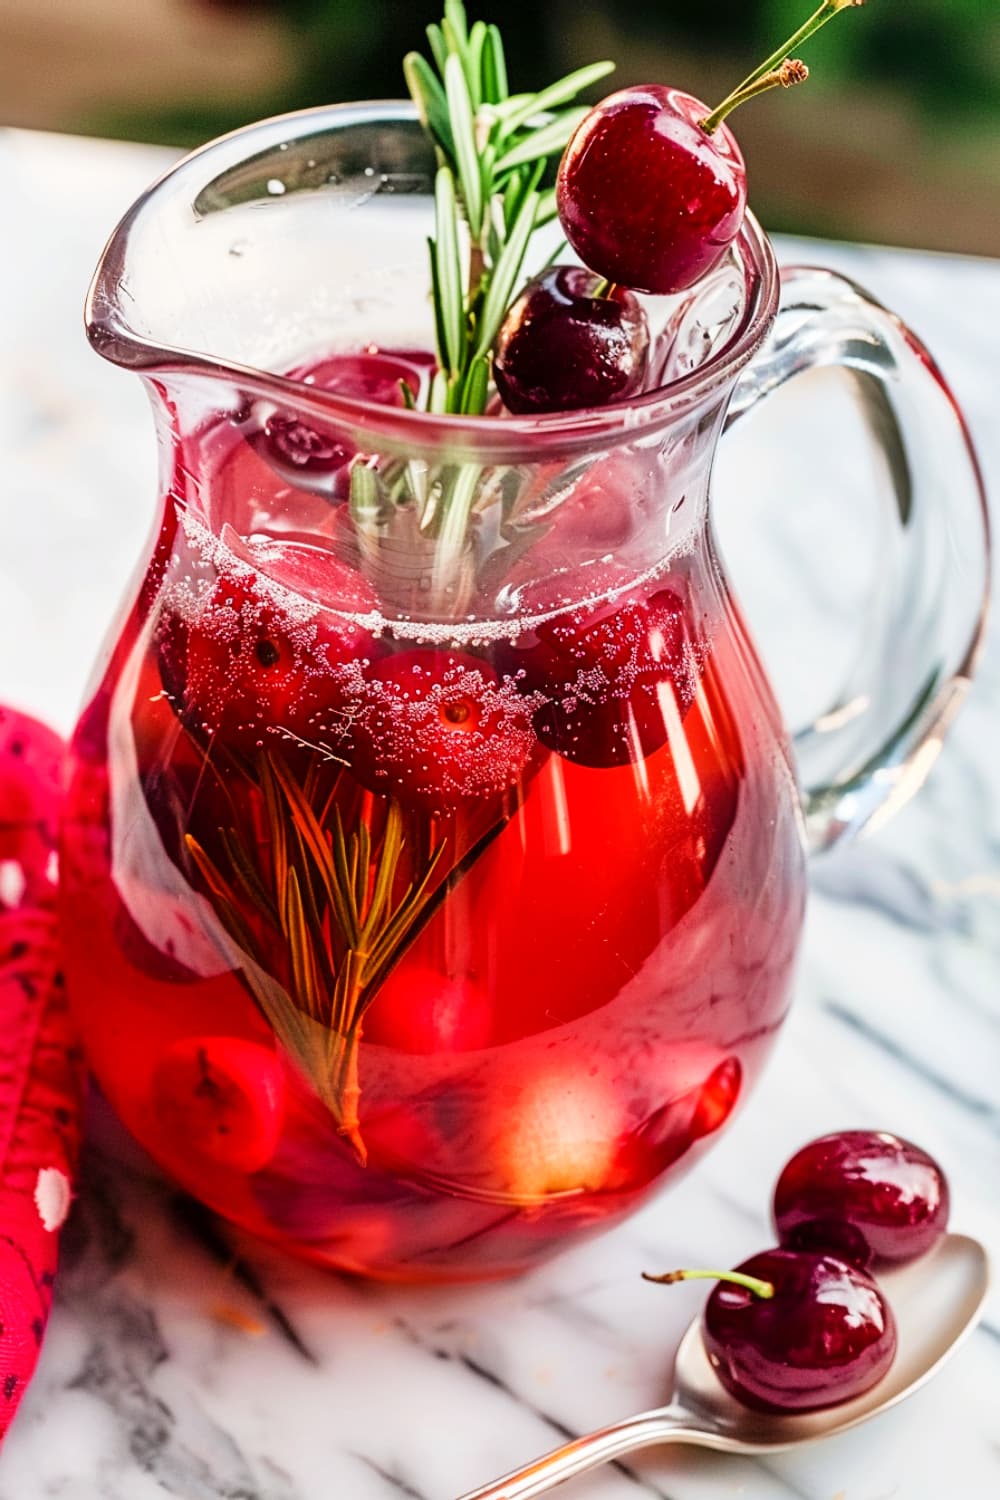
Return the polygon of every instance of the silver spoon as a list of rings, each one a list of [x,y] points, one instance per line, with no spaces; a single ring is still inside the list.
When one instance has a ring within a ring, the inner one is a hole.
[[[750,1455],[780,1451],[840,1433],[896,1405],[926,1383],[971,1332],[981,1313],[990,1282],[990,1263],[985,1247],[964,1235],[948,1234],[932,1254],[910,1265],[878,1276],[897,1318],[898,1352],[890,1371],[873,1390],[847,1403],[801,1415],[772,1415],[745,1408],[724,1390],[710,1366],[702,1344],[699,1315],[688,1328],[676,1353],[673,1396],[667,1406],[631,1417],[569,1443],[494,1482],[464,1495],[460,1500],[529,1500],[584,1472],[636,1450],[665,1442],[683,1442],[730,1453]]]

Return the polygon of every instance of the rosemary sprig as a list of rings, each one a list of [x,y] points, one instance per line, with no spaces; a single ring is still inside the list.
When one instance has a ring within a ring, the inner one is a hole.
[[[599,62],[576,70],[538,93],[510,95],[503,44],[497,27],[477,20],[470,28],[462,0],[446,0],[442,22],[427,27],[430,59],[411,52],[404,61],[406,83],[437,154],[434,236],[429,240],[430,274],[438,368],[429,384],[426,407],[433,414],[483,414],[490,402],[492,350],[506,311],[522,286],[532,235],[556,217],[555,193],[544,181],[586,111],[572,101],[614,69],[611,62]],[[469,536],[474,513],[483,502],[478,465],[445,465],[395,500],[416,500],[422,534],[436,538],[432,575],[432,601],[436,609],[459,614],[467,596]]]
[[[435,234],[429,245],[439,371],[431,386],[427,409],[439,413],[478,414],[486,410],[490,391],[489,355],[504,315],[521,282],[531,235],[555,216],[554,195],[539,186],[586,111],[570,105],[580,93],[613,70],[612,62],[599,62],[577,70],[535,94],[510,95],[502,40],[496,27],[478,20],[470,29],[462,0],[446,0],[442,21],[427,28],[432,62],[414,51],[403,62],[407,85],[437,152],[439,164],[435,189]],[[446,497],[439,513],[449,509]]]
[[[573,103],[581,92],[609,74],[614,64],[602,61],[576,70],[538,93],[510,94],[503,43],[498,28],[478,20],[470,28],[462,0],[446,0],[442,20],[428,27],[429,58],[413,51],[403,60],[406,82],[437,155],[433,233],[428,242],[437,365],[423,400],[428,412],[440,415],[479,415],[488,409],[492,392],[492,351],[504,316],[523,285],[533,234],[556,217],[555,193],[550,184],[555,161],[586,111]],[[403,548],[427,549],[431,592],[419,602],[441,616],[459,617],[468,603],[475,576],[473,536],[478,512],[495,501],[500,489],[495,475],[477,465],[449,459],[445,450],[435,462],[401,456],[377,463],[359,459],[352,467],[350,505],[363,560],[369,572],[381,573],[387,537]],[[380,589],[398,590],[399,578],[378,578]]]
[[[260,791],[267,837],[263,846],[251,828],[218,830],[228,870],[224,870],[192,833],[185,835],[186,850],[229,937],[241,948],[244,981],[275,1033],[313,1083],[362,1163],[367,1155],[360,1128],[358,1058],[363,1016],[384,977],[415,935],[441,882],[446,843],[443,837],[410,858],[399,807],[392,799],[357,812],[347,833],[333,791],[322,794],[314,782],[299,783],[281,756],[259,751],[251,776]],[[272,972],[276,955],[284,955],[282,976]]]

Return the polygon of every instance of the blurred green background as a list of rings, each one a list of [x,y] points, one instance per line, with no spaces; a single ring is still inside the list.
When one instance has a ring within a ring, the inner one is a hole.
[[[752,202],[768,227],[853,239],[1000,255],[1000,0],[869,0],[864,9],[838,16],[803,52],[813,74],[806,88],[756,101],[740,114],[737,128],[750,168]],[[401,55],[423,43],[423,26],[441,12],[436,0],[184,0],[0,0],[0,123],[189,145],[266,113],[335,100],[401,94]],[[805,18],[817,0],[608,0],[582,5],[579,0],[472,0],[470,14],[499,22],[505,36],[514,88],[538,87],[578,63],[609,55],[620,62],[615,82],[672,81],[710,102],[718,99]]]

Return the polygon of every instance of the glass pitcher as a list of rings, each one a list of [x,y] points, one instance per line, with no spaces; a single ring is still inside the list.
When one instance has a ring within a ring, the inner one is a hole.
[[[154,534],[75,733],[62,851],[69,984],[95,1075],[130,1130],[187,1189],[244,1227],[324,1264],[380,1276],[429,1280],[509,1274],[618,1219],[703,1155],[755,1081],[787,1010],[803,914],[806,853],[855,834],[910,793],[926,771],[966,686],[981,636],[987,568],[986,516],[975,460],[950,392],[914,336],[851,284],[827,272],[778,272],[768,241],[751,217],[726,263],[691,294],[651,300],[657,387],[622,406],[533,418],[433,416],[423,410],[434,338],[424,242],[432,219],[433,158],[410,107],[384,104],[302,112],[239,131],[182,161],[136,204],[111,239],[90,292],[87,329],[97,351],[141,375],[153,399],[162,494]],[[715,549],[709,503],[712,457],[724,427],[797,372],[833,362],[851,367],[889,461],[894,532],[882,575],[880,630],[833,710],[791,744]]]

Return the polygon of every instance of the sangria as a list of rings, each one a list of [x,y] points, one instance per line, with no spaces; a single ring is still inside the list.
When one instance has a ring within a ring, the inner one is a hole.
[[[240,412],[180,444],[151,569],[76,736],[63,856],[74,995],[94,1068],[124,1121],[182,1184],[244,1226],[332,1264],[386,1275],[493,1274],[524,1267],[572,1232],[601,1227],[629,1210],[668,1170],[689,1164],[728,1117],[757,1071],[787,1007],[804,891],[796,795],[780,722],[715,559],[697,496],[679,548],[645,571],[629,563],[638,517],[664,514],[663,496],[634,501],[649,456],[622,454],[559,476],[565,493],[528,548],[504,547],[479,570],[480,608],[442,626],[398,607],[408,571],[378,572],[335,491],[348,456],[311,433]],[[310,373],[328,383],[422,369],[412,352],[326,360]],[[323,477],[324,496],[293,489],[287,467],[297,461]]]

